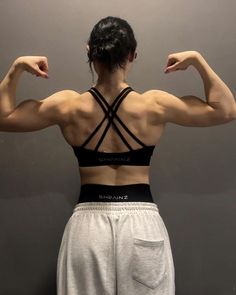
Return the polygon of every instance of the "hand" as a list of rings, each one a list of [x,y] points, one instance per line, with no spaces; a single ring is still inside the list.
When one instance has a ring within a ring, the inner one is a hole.
[[[183,52],[175,53],[168,55],[167,65],[164,71],[166,73],[167,73],[179,70],[185,70],[194,62],[197,57],[198,54],[200,54],[196,51],[185,51]]]
[[[16,59],[15,63],[17,67],[21,68],[21,69],[31,73],[31,74],[45,78],[49,78],[48,73],[48,64],[47,57],[43,56],[21,56]]]

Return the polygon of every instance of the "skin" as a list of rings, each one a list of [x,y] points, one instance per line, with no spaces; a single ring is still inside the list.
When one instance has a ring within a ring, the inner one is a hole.
[[[184,55],[168,55],[168,63],[165,72],[185,69],[191,65],[195,67],[203,79],[207,102],[193,95],[179,97],[161,90],[151,90],[141,93],[134,91],[130,92],[120,105],[117,114],[130,130],[143,142],[147,145],[158,145],[165,128],[167,122],[173,123],[184,126],[196,127],[204,127],[228,123],[236,118],[236,110],[234,97],[229,89],[210,67],[198,52],[188,52],[189,56],[186,60]],[[79,93],[73,90],[61,90],[42,100],[27,100],[22,102],[10,111],[13,105],[13,101],[2,101],[2,113],[0,117],[0,131],[11,132],[26,132],[38,130],[54,125],[58,125],[66,141],[71,145],[78,146],[82,144],[104,117],[103,111],[89,92]],[[108,166],[86,167],[80,167],[81,184],[94,183],[118,185],[136,183],[149,183],[149,177],[150,167],[109,165]],[[94,61],[94,67],[98,77],[96,84],[92,85],[100,91],[110,105],[123,88],[130,86],[127,82],[128,75],[136,55],[129,54],[124,69],[120,68],[111,75],[102,64]],[[129,150],[111,125],[98,151],[113,152],[123,152]],[[94,149],[107,123],[107,119],[90,142],[85,146],[89,149]],[[19,75],[27,67],[18,60],[13,65],[9,75]],[[134,149],[142,147],[128,135],[119,123],[115,120],[119,129]],[[7,96],[9,88],[1,86],[0,93]],[[177,57],[180,63],[174,63]],[[13,83],[12,88],[17,87]]]

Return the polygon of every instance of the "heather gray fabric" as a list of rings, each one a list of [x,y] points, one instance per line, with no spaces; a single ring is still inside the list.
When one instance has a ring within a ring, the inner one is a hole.
[[[57,266],[57,295],[149,295],[175,295],[174,271],[174,267],[169,236],[156,204],[147,202],[87,202],[76,204],[73,213],[65,227],[59,252]]]

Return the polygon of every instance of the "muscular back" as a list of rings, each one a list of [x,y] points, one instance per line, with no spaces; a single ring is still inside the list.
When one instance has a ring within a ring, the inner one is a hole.
[[[223,124],[236,119],[236,105],[233,97],[227,97],[228,101],[227,107],[222,107],[223,104],[219,101],[206,102],[198,97],[190,95],[179,97],[161,90],[151,90],[141,94],[133,91],[128,93],[127,97],[121,102],[117,114],[135,136],[141,140],[145,145],[158,145],[162,134],[164,130],[165,123],[169,122],[185,126],[196,127],[204,127]],[[0,117],[0,131],[15,132],[28,132],[42,129],[56,124],[59,126],[66,141],[70,144],[75,146],[82,144],[104,117],[104,113],[89,92],[80,94],[73,90],[63,90],[53,94],[46,98],[41,100],[36,100],[32,99],[23,101],[9,114]],[[125,184],[136,183],[149,183],[149,167],[141,166],[131,166],[107,165],[109,166],[91,167],[80,167],[81,179],[81,183]],[[101,145],[99,150],[107,152],[122,152],[127,151],[127,148],[114,130],[110,127]],[[105,127],[106,121],[102,127],[85,148],[93,149]],[[131,138],[127,137],[126,131],[122,129],[117,121],[117,125],[133,149],[137,149],[141,146]],[[102,93],[110,105],[119,92],[112,89],[112,93]]]
[[[163,121],[163,116],[161,116],[162,108],[155,103],[155,98],[152,93],[146,92],[142,94],[132,91],[127,96],[122,102],[119,107],[117,114],[133,134],[137,136],[141,141],[147,145],[158,145],[162,134],[164,130],[165,123]],[[93,97],[89,92],[75,96],[70,100],[70,104],[67,108],[67,119],[65,123],[60,126],[63,135],[65,139],[70,145],[79,146],[84,142],[102,120],[104,116],[104,112]],[[81,178],[81,182],[88,183],[120,184],[139,183],[137,182],[149,183],[149,167],[141,166],[137,166],[107,165],[109,166],[87,167],[80,167]],[[124,152],[129,150],[111,125],[105,137],[98,150],[105,152]],[[89,149],[94,149],[105,128],[108,121],[106,119],[100,129],[86,146]],[[122,127],[117,120],[114,121],[133,149],[137,149],[141,147],[136,141],[132,139]],[[110,106],[113,98],[117,95],[104,95]]]

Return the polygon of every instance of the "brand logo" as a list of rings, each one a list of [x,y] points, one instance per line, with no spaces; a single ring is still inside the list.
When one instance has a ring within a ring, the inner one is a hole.
[[[99,195],[99,199],[110,199],[114,200],[114,199],[118,200],[123,199],[121,200],[126,200],[128,199],[128,195]]]
[[[97,159],[101,162],[106,161],[126,161],[126,162],[130,161],[130,157],[100,157]]]

